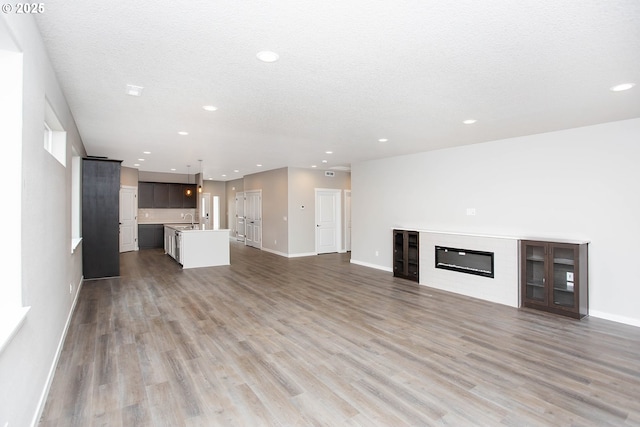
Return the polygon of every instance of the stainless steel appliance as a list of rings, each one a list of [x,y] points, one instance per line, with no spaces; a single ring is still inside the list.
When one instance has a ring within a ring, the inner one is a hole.
[[[182,233],[176,230],[175,235],[175,258],[178,263],[182,264],[181,255],[181,247]]]

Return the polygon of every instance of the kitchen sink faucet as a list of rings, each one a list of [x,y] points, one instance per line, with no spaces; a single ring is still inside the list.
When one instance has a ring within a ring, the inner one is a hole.
[[[185,220],[188,215],[191,216],[191,225],[193,228],[194,224],[194,219],[193,214],[189,213],[188,213],[184,214],[184,216]]]

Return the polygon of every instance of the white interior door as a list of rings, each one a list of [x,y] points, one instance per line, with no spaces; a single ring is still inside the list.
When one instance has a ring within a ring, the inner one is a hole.
[[[262,213],[261,190],[245,191],[245,217],[246,235],[245,244],[252,247],[261,248],[262,226],[261,219]]]
[[[137,187],[125,186],[121,186],[119,197],[119,220],[120,224],[119,243],[119,252],[125,252],[137,250]]]
[[[344,190],[344,219],[345,225],[344,230],[345,228],[344,237],[344,247],[345,251],[351,251],[351,190]]]
[[[235,199],[236,211],[236,226],[237,234],[236,236],[238,241],[245,241],[246,232],[245,221],[245,192],[238,192]]]
[[[340,218],[341,210],[340,196],[341,190],[327,189],[316,189],[316,251],[318,254],[335,252],[339,252],[339,243],[341,240],[341,222]]]

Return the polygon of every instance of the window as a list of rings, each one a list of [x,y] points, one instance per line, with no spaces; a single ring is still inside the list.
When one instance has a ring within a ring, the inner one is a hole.
[[[21,200],[22,194],[22,126],[23,96],[22,90],[23,84],[23,56],[15,46],[11,37],[4,26],[0,24],[0,41],[4,49],[0,49],[0,115],[3,119],[0,127],[0,141],[3,141],[3,158],[10,159],[12,167],[2,169],[2,181],[6,188],[11,188],[13,199]],[[0,211],[4,224],[12,224],[3,231],[6,241],[11,242],[11,248],[3,254],[4,273],[2,286],[0,286],[0,353],[7,344],[23,322],[29,309],[23,306],[22,299],[22,285],[21,226],[22,218],[21,203],[17,203],[18,212],[14,209],[5,209]]]
[[[45,107],[44,138],[44,148],[66,168],[66,133],[53,109],[47,100]]]
[[[72,179],[71,196],[71,233],[72,231],[71,253],[73,253],[81,241],[81,158],[77,153],[74,147],[72,147],[71,170]]]

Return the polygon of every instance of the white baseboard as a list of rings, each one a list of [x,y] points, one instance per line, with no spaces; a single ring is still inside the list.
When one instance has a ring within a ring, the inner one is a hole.
[[[54,359],[50,368],[43,392],[41,394],[37,407],[36,413],[31,423],[31,427],[35,427],[39,424],[39,420],[43,413],[46,402],[59,360],[66,338],[67,334],[75,309],[84,279],[81,277],[72,305],[70,309],[62,335],[57,347]]]
[[[288,254],[288,257],[291,258],[304,257],[311,256],[315,256],[319,255],[315,252],[311,252],[307,253],[304,253]]]
[[[272,253],[277,255],[289,258],[307,257],[312,256],[316,256],[319,254],[315,252],[301,253],[288,254],[283,252],[277,251],[263,247],[262,250],[266,252]],[[344,251],[340,251],[342,252],[337,252],[340,253],[347,253]]]
[[[286,257],[288,257],[288,254],[278,251],[263,247],[262,250],[266,252],[267,252],[281,256]]]
[[[393,268],[379,265],[351,259],[350,262],[359,265],[367,267],[385,271],[389,272],[393,272]]]
[[[590,317],[594,317],[602,319],[616,322],[626,324],[631,326],[640,327],[640,319],[631,318],[623,316],[616,315],[608,313],[590,309],[588,313]]]

